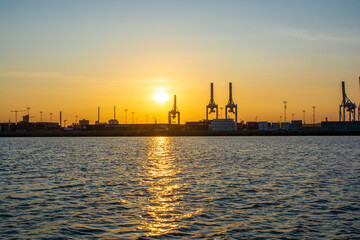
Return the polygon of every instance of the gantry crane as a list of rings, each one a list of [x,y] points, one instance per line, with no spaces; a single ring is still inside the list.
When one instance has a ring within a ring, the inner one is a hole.
[[[232,84],[230,81],[229,86],[229,99],[228,103],[225,107],[225,117],[227,120],[227,116],[228,112],[230,113],[234,113],[235,115],[235,123],[237,123],[237,117],[238,113],[237,108],[237,104],[234,103],[232,96]]]
[[[349,121],[355,121],[355,118],[356,104],[351,101],[347,96],[345,90],[345,83],[346,82],[342,81],[342,101],[339,107],[339,121],[345,121],[345,115],[346,111],[349,112]]]
[[[216,119],[218,119],[218,106],[219,105],[215,104],[213,92],[213,83],[211,83],[211,94],[209,103],[206,107],[206,120],[208,120],[208,115],[212,113],[216,112]],[[210,112],[209,110],[210,108]]]
[[[360,103],[359,101],[358,110],[358,121],[360,121]],[[360,75],[359,77],[359,90],[360,88]]]
[[[170,112],[169,110],[168,117],[169,124],[171,124],[172,120],[173,118],[174,120],[177,116],[178,123],[180,126],[180,113],[177,109],[176,102],[176,95],[174,95],[174,105],[172,110]]]

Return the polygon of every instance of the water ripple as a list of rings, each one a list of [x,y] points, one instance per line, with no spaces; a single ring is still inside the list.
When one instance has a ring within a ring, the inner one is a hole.
[[[34,239],[184,239],[356,239],[360,237],[360,137],[170,137],[38,138],[0,138],[0,238]]]

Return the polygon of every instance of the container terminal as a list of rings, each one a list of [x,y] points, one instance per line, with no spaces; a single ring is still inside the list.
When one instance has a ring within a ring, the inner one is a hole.
[[[62,112],[59,113],[59,122],[42,122],[42,112],[40,112],[40,122],[31,122],[29,107],[25,110],[14,110],[10,112],[15,113],[15,122],[10,122],[0,123],[0,137],[47,136],[251,136],[301,135],[360,135],[360,102],[358,107],[349,98],[346,94],[345,87],[345,82],[341,82],[342,98],[339,108],[339,121],[323,121],[319,123],[315,123],[315,106],[313,106],[313,124],[306,124],[301,120],[286,121],[286,117],[287,101],[284,101],[284,121],[276,122],[260,121],[242,122],[238,122],[238,107],[235,103],[232,96],[232,83],[229,83],[229,99],[225,109],[225,118],[219,118],[218,106],[215,102],[214,97],[214,86],[212,82],[210,85],[210,100],[208,105],[206,105],[206,118],[200,121],[180,123],[180,112],[177,107],[177,100],[174,94],[174,106],[168,113],[168,123],[158,123],[146,124],[129,124],[120,124],[116,119],[116,109],[114,105],[114,118],[104,122],[100,122],[100,107],[98,107],[98,119],[94,124],[90,124],[89,120],[83,119],[70,125],[66,125],[66,120],[62,120]],[[22,117],[22,121],[17,122],[18,113],[27,111],[27,114]],[[360,85],[360,76],[359,78],[359,87]],[[51,119],[52,113],[49,114]],[[214,115],[213,119],[209,118]]]

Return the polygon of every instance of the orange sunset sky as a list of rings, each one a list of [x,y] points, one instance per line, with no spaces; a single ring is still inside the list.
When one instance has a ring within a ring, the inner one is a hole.
[[[69,122],[75,122],[75,117],[89,119],[92,124],[97,118],[97,106],[101,107],[101,122],[113,119],[113,105],[117,107],[117,119],[123,124],[125,117],[124,109],[128,109],[127,119],[129,124],[133,111],[137,123],[144,123],[147,114],[150,122],[155,116],[159,122],[167,122],[167,112],[172,108],[173,94],[177,94],[178,108],[181,113],[181,123],[205,119],[205,109],[210,97],[210,82],[214,83],[215,102],[224,108],[228,100],[228,83],[233,82],[233,98],[239,109],[239,119],[246,121],[262,120],[277,121],[284,115],[283,100],[288,100],[287,119],[291,120],[291,114],[295,114],[295,119],[303,119],[302,111],[306,109],[306,122],[312,122],[312,106],[316,106],[316,121],[338,120],[338,108],[341,101],[341,81],[345,81],[349,98],[358,105],[360,101],[359,81],[360,69],[360,1],[354,1],[45,1],[8,1],[0,0],[0,122],[15,121],[15,115],[10,111],[30,108],[31,121],[39,121],[42,110],[42,121],[49,121],[49,114],[53,112],[53,121],[58,121],[60,110]],[[171,96],[164,104],[153,101],[153,94],[162,90]],[[26,112],[18,114],[19,120]]]

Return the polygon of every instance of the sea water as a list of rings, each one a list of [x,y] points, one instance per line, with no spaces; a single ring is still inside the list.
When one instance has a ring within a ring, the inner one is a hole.
[[[0,138],[0,238],[33,239],[184,239],[322,239],[351,239],[360,238],[360,136],[295,137],[117,137],[41,138]]]

